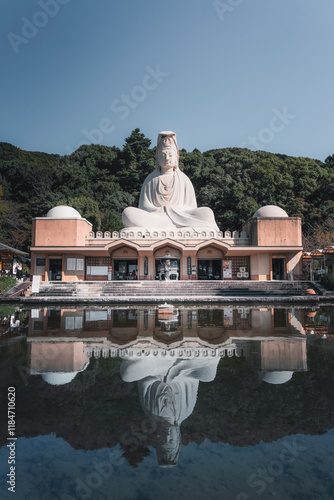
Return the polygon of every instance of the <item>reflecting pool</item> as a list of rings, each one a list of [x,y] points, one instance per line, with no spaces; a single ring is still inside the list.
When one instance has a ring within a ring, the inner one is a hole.
[[[238,500],[267,499],[334,499],[334,307],[323,308],[252,306],[202,306],[196,307],[64,307],[24,309],[9,307],[0,308],[1,430],[0,466],[2,498],[31,499],[175,499],[234,499]]]

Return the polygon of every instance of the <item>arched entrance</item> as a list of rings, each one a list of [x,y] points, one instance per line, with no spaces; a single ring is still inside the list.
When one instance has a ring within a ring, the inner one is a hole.
[[[117,248],[113,248],[109,250],[110,256],[111,256],[113,276],[113,280],[138,280],[138,253],[137,249],[131,246],[127,245],[122,245]]]
[[[162,247],[156,251],[154,255],[155,265],[155,279],[160,281],[167,280],[180,280],[181,270],[180,266],[181,258],[181,252],[175,248],[167,247]]]
[[[222,261],[224,257],[224,252],[214,246],[211,245],[200,249],[197,254],[197,275],[199,280],[222,280]]]

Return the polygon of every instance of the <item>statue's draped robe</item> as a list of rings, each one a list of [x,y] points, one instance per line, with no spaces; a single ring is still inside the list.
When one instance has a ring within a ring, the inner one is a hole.
[[[155,418],[165,418],[159,404],[159,399],[165,386],[168,385],[174,394],[175,399],[176,423],[179,424],[189,416],[193,411],[196,401],[199,381],[206,382],[214,380],[216,373],[219,358],[182,359],[163,359],[152,358],[139,360],[127,359],[123,359],[120,370],[122,379],[127,382],[138,381],[139,394],[142,407],[146,415]]]
[[[171,175],[164,176],[164,183],[171,182],[172,186],[166,192],[160,178],[162,173],[157,169],[148,175],[143,184],[141,191],[139,203],[139,208],[128,207],[124,210],[122,218],[125,227],[142,227],[160,229],[166,227],[187,227],[191,228],[219,230],[215,220],[214,215],[211,209],[207,207],[198,208],[194,188],[189,178],[177,168],[174,173],[174,180]]]
[[[199,381],[209,382],[215,378],[217,368],[220,358],[170,359],[153,358],[146,359],[123,359],[120,369],[121,376],[124,381],[131,382],[137,380],[140,400],[143,410],[147,416],[158,424],[156,429],[155,442],[158,464],[164,466],[176,466],[181,442],[180,425],[193,411],[196,401]]]

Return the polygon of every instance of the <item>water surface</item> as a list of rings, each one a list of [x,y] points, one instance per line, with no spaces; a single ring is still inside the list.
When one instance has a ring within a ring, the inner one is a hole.
[[[1,347],[0,352],[2,410],[0,464],[2,498],[14,498],[5,485],[8,471],[7,387],[14,386],[16,390],[16,499],[154,499],[158,498],[193,499],[333,499],[334,401],[333,388],[334,376],[334,308],[259,307],[185,307],[162,311],[155,306],[106,308],[102,307],[20,309],[4,308],[0,312]]]

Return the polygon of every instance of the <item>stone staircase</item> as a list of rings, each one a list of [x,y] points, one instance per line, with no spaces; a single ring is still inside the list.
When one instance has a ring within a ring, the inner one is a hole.
[[[302,296],[307,288],[313,287],[310,282],[302,281],[295,282],[281,281],[163,281],[126,281],[92,282],[40,282],[40,291],[35,299],[62,299],[72,301],[86,299],[108,301],[130,301],[143,300],[155,302],[165,300],[179,299],[183,301],[190,300],[221,299],[231,297],[246,297],[251,298],[260,297],[285,297]]]

